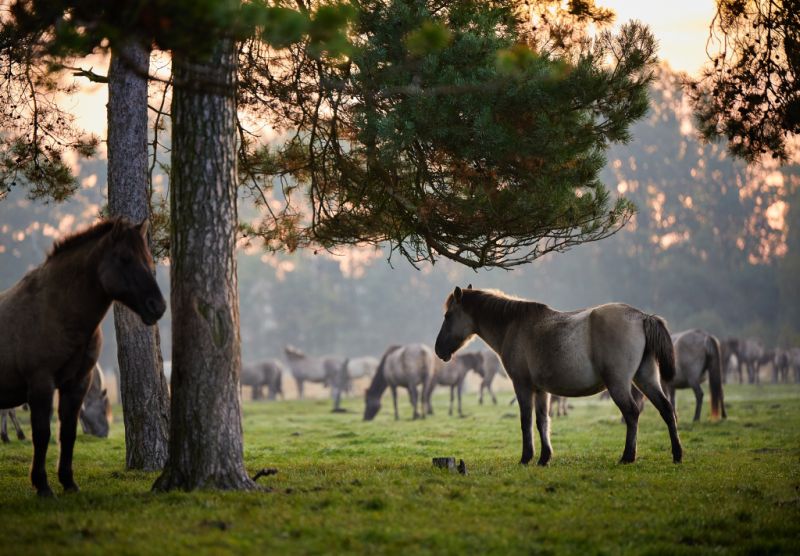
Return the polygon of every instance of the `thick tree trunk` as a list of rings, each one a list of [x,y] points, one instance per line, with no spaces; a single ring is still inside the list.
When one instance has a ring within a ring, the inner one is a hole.
[[[212,488],[227,489],[249,489],[255,487],[244,468],[241,416],[238,387],[241,360],[235,246],[237,224],[236,113],[236,51],[232,41],[221,41],[209,57],[188,56],[179,52],[173,54],[172,148],[171,205],[171,297],[173,346],[171,427],[169,459],[163,473],[154,486],[155,490]]]
[[[164,374],[158,327],[144,325],[136,314],[122,305],[114,303],[114,314],[119,370],[119,381],[125,428],[126,450],[126,465],[127,469],[157,470],[163,468],[167,458],[169,417],[169,392]],[[138,223],[149,216],[147,136],[148,132],[147,81],[146,76],[149,64],[149,50],[141,45],[132,41],[114,49],[109,71],[108,132],[108,194],[110,214],[124,216]]]

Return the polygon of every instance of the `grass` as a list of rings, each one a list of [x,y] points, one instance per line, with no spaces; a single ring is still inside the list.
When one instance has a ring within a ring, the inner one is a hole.
[[[651,405],[640,422],[638,462],[625,466],[617,464],[624,444],[624,428],[612,403],[596,399],[574,400],[571,415],[553,421],[554,459],[548,468],[518,466],[520,442],[516,407],[506,406],[509,395],[501,395],[500,406],[478,406],[473,394],[465,398],[466,419],[448,418],[444,395],[435,399],[436,416],[412,423],[407,398],[402,396],[401,421],[392,420],[390,396],[374,423],[361,422],[362,401],[348,400],[349,414],[331,414],[329,401],[245,403],[246,464],[251,475],[263,467],[278,467],[279,475],[260,479],[266,491],[249,493],[215,492],[152,494],[150,488],[157,474],[124,471],[124,437],[119,418],[108,441],[79,435],[74,466],[81,493],[52,500],[37,500],[27,478],[32,448],[30,442],[0,445],[0,511],[4,532],[0,554],[112,554],[332,553],[657,554],[800,554],[800,387],[794,386],[730,386],[726,392],[730,418],[724,422],[710,423],[706,405],[701,423],[692,424],[693,399],[689,392],[679,392],[680,434],[686,451],[683,465],[672,465],[666,428]],[[465,458],[470,475],[462,476],[431,467],[433,456]],[[57,484],[54,470],[57,451],[53,445],[48,456],[51,483]]]

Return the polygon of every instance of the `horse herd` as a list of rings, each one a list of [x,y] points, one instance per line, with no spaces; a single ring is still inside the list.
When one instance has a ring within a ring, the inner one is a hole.
[[[334,412],[343,412],[341,401],[343,395],[352,392],[354,381],[365,378],[373,380],[367,394],[366,420],[372,420],[380,407],[380,397],[387,388],[391,389],[395,402],[395,418],[399,419],[396,397],[398,387],[407,388],[411,399],[415,418],[432,413],[431,397],[437,385],[450,387],[450,416],[457,396],[458,415],[462,416],[462,395],[467,374],[471,371],[481,376],[479,403],[483,403],[485,391],[496,405],[497,399],[491,385],[496,375],[506,376],[499,358],[494,352],[487,350],[459,354],[453,361],[445,363],[435,356],[433,349],[423,344],[412,344],[405,346],[393,346],[388,352],[399,351],[382,364],[377,358],[369,356],[346,358],[335,356],[310,356],[293,346],[285,346],[286,364],[279,359],[274,358],[243,366],[239,385],[251,387],[253,400],[265,399],[273,400],[283,396],[283,374],[291,374],[297,386],[298,398],[303,399],[305,382],[318,383],[330,388],[334,404]]]
[[[645,397],[654,405],[667,427],[673,462],[681,462],[684,452],[678,435],[674,405],[674,389],[691,388],[698,399],[694,418],[699,419],[703,393],[699,383],[709,376],[712,416],[726,416],[722,387],[724,365],[735,356],[739,369],[746,368],[752,382],[758,382],[758,367],[767,357],[763,348],[751,341],[719,341],[704,331],[692,330],[670,336],[665,320],[624,304],[613,303],[570,312],[560,312],[540,303],[513,298],[498,291],[456,287],[445,301],[443,321],[433,349],[421,343],[390,347],[380,359],[311,357],[290,346],[284,352],[302,398],[304,381],[314,381],[329,385],[338,411],[341,395],[351,389],[354,380],[372,375],[366,394],[364,420],[373,419],[380,409],[382,396],[388,388],[394,400],[394,415],[398,419],[397,388],[407,388],[416,418],[431,413],[430,395],[437,384],[450,387],[450,414],[457,393],[459,415],[464,378],[470,370],[482,375],[481,400],[485,389],[497,403],[490,383],[498,372],[510,377],[519,408],[521,431],[521,463],[528,464],[534,457],[532,428],[534,411],[541,446],[538,464],[545,465],[551,460],[550,423],[551,396],[563,398],[594,395],[605,390],[620,410],[627,429],[621,463],[636,460],[638,421]],[[71,468],[78,421],[90,433],[97,417],[109,418],[109,406],[97,363],[102,339],[99,325],[114,300],[136,312],[147,326],[155,324],[167,308],[154,277],[154,265],[146,243],[147,221],[137,225],[113,218],[57,242],[45,262],[0,296],[0,327],[4,332],[0,348],[0,411],[26,404],[30,407],[34,452],[30,478],[39,496],[52,496],[45,467],[55,390],[59,394],[60,450],[57,475],[65,491],[78,491]],[[287,367],[276,359],[243,368],[240,382],[253,387],[254,397],[262,396],[264,386],[272,398],[282,394],[281,378]],[[777,379],[787,379],[790,368],[800,375],[800,352],[794,350],[772,354]],[[491,348],[491,352],[457,352],[476,335]],[[14,414],[4,413],[17,425]],[[8,439],[3,419],[3,440]]]

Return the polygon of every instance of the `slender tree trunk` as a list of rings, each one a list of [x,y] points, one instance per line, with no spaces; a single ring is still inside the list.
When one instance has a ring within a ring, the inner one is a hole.
[[[127,469],[157,470],[163,468],[167,458],[169,417],[169,392],[164,374],[158,326],[145,326],[136,314],[122,305],[114,303],[114,320],[116,332],[120,391],[124,417],[126,448],[126,465]],[[109,71],[108,132],[108,194],[110,214],[124,216],[135,222],[140,222],[149,216],[148,167],[147,138],[148,131],[147,76],[150,50],[132,40],[114,49]]]
[[[212,488],[227,489],[248,489],[256,487],[244,469],[241,415],[238,391],[240,367],[240,340],[235,248],[237,222],[236,113],[236,51],[233,41],[222,40],[208,57],[189,56],[179,52],[173,54],[172,148],[171,205],[171,295],[173,351],[171,426],[169,458],[163,473],[153,486],[155,490]]]

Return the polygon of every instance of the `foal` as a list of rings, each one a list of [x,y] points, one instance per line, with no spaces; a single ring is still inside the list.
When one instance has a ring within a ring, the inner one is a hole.
[[[520,408],[522,435],[522,455],[520,463],[527,464],[534,456],[531,430],[533,405],[536,411],[536,422],[542,445],[538,465],[546,465],[551,457],[549,410],[550,393],[568,397],[590,396],[607,389],[622,413],[627,426],[626,442],[621,462],[628,463],[635,461],[638,423],[642,393],[650,399],[667,425],[671,441],[673,462],[681,462],[682,449],[678,436],[673,408],[661,389],[657,360],[664,378],[668,380],[674,376],[674,352],[669,333],[663,320],[623,304],[609,304],[572,312],[558,312],[541,303],[513,299],[493,290],[465,290],[456,287],[445,303],[445,317],[436,341],[436,354],[446,361],[474,335],[478,335],[499,355],[512,382]]]

